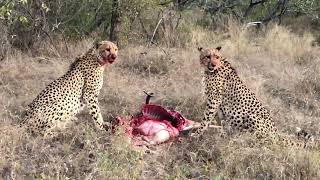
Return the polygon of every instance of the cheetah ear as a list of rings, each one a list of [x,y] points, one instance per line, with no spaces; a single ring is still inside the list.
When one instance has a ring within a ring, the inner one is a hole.
[[[203,50],[203,48],[202,47],[198,47],[198,51],[202,52]]]
[[[220,51],[222,47],[221,46],[217,46],[219,47],[216,47],[216,50]]]
[[[98,49],[101,44],[99,40],[96,39],[94,42],[94,48],[97,49]]]

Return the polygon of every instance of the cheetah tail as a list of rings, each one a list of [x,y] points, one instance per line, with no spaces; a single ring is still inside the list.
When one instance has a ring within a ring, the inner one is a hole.
[[[306,141],[314,141],[314,136],[310,133],[306,131],[305,130],[300,128],[301,127],[296,127],[296,136],[300,139],[304,139]]]
[[[305,148],[310,149],[318,149],[316,150],[320,149],[320,140],[315,138],[312,134],[306,131],[305,130],[298,127],[296,127],[296,135],[298,138],[299,139],[303,139],[305,142]]]
[[[305,148],[306,146],[306,141],[304,139],[300,139],[296,137],[289,136],[282,134],[278,134],[278,141],[279,139],[278,143],[283,146],[290,147]]]

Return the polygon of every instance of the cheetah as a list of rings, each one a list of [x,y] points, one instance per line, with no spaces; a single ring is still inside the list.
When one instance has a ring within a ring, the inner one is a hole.
[[[201,123],[201,127],[194,133],[191,135],[196,136],[201,135],[213,122],[216,114],[219,120],[223,119],[231,129],[237,130],[241,132],[250,132],[258,139],[263,139],[269,142],[280,144],[286,146],[305,147],[307,146],[306,141],[296,138],[292,139],[279,133],[271,117],[269,112],[256,97],[254,93],[242,82],[237,73],[226,58],[223,58],[221,52],[220,54],[221,47],[211,49],[197,48],[200,52],[200,64],[205,70],[204,82],[205,86],[206,106],[203,119]]]
[[[105,68],[116,61],[118,54],[118,49],[116,45],[109,41],[101,41],[95,43],[95,45],[89,49],[86,53],[76,59],[71,65],[68,71],[61,77],[55,80],[46,87],[28,106],[24,117],[20,123],[20,126],[24,126],[31,132],[45,135],[49,135],[58,130],[62,130],[72,123],[76,119],[75,115],[86,105],[93,120],[98,129],[104,129],[106,125],[103,120],[100,110],[98,99],[99,92],[103,85],[103,73]]]

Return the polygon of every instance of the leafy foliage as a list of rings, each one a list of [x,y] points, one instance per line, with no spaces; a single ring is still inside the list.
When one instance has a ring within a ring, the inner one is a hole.
[[[125,45],[131,42],[144,43],[152,41],[155,43],[163,43],[169,46],[179,46],[186,43],[177,43],[177,39],[187,37],[190,31],[190,19],[196,20],[197,25],[213,30],[220,28],[225,26],[226,19],[233,17],[241,22],[260,21],[267,23],[273,21],[281,23],[283,18],[289,18],[303,15],[309,17],[315,21],[319,21],[320,3],[316,0],[236,0],[232,1],[216,0],[130,0],[85,0],[73,1],[69,0],[61,1],[39,0],[3,0],[0,4],[0,18],[4,23],[8,30],[9,39],[12,45],[24,49],[32,48],[38,41],[49,40],[52,45],[57,41],[62,39],[65,41],[76,40],[92,36],[94,37],[109,38],[113,12],[117,12],[119,16],[116,23],[119,28],[116,32],[120,42]],[[116,1],[119,7],[113,7]],[[197,19],[192,17],[197,15]]]

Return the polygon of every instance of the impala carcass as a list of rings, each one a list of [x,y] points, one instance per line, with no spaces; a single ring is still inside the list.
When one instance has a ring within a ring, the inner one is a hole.
[[[131,119],[127,120],[122,117],[117,117],[117,124],[124,126],[127,135],[131,138],[134,145],[157,144],[163,143],[178,137],[181,132],[184,131],[199,127],[201,125],[198,123],[190,120],[181,115],[178,111],[172,110],[167,109],[159,105],[153,104],[149,104],[149,101],[152,96],[149,93],[147,96],[146,104],[142,105],[140,112],[136,115],[131,117]]]

